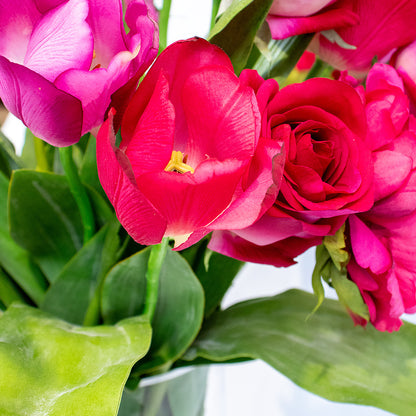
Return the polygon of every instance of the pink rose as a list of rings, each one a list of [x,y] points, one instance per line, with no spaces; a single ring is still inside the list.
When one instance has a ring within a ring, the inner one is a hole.
[[[351,249],[352,258],[347,267],[350,277],[357,285],[369,309],[371,323],[380,331],[391,331],[399,329],[401,323],[400,316],[405,312],[411,313],[416,312],[416,262],[414,254],[416,250],[416,121],[413,116],[409,116],[408,101],[404,92],[402,81],[394,69],[388,65],[376,64],[369,73],[364,96],[368,123],[367,143],[371,147],[374,166],[375,202],[373,207],[367,212],[351,216],[348,221],[348,244]],[[358,324],[366,324],[361,320],[357,319]]]
[[[313,33],[357,24],[358,20],[358,16],[348,8],[339,5],[340,2],[336,0],[275,0],[270,9],[267,19],[273,39],[284,39],[291,36],[309,33]]]
[[[7,109],[23,121],[36,136],[56,146],[68,146],[78,141],[81,135],[102,124],[113,94],[132,78],[138,79],[157,55],[158,39],[155,9],[149,0],[131,0],[127,2],[125,21],[130,30],[127,35],[124,29],[123,8],[121,0],[21,0],[2,2],[0,14],[0,96]],[[116,99],[121,100],[129,95],[130,91],[124,89]],[[130,87],[135,88],[134,82]]]
[[[148,245],[160,242],[163,236],[175,237],[176,246],[183,248],[197,241],[213,229],[243,228],[255,221],[263,209],[263,202],[271,204],[277,192],[272,175],[273,157],[277,153],[278,143],[259,140],[260,120],[256,98],[252,89],[240,81],[233,71],[231,61],[222,50],[202,39],[193,39],[172,44],[156,60],[128,105],[121,124],[121,143],[117,148],[113,120],[113,110],[97,136],[97,162],[100,181],[112,204],[122,225],[137,242]]]
[[[209,245],[211,249],[240,259],[282,266],[293,264],[293,258],[311,246],[319,244],[323,236],[335,233],[349,214],[368,210],[373,204],[372,182],[373,174],[370,153],[363,141],[366,134],[365,112],[361,99],[354,89],[342,82],[322,78],[315,78],[299,84],[292,84],[278,91],[277,83],[272,80],[265,81],[253,71],[247,70],[239,77],[255,89],[262,118],[261,136],[281,144],[286,155],[284,171],[274,171],[275,179],[282,176],[279,194],[270,209],[251,226],[241,230],[215,232]]]
[[[312,42],[312,50],[319,55],[321,59],[338,69],[344,69],[353,70],[357,73],[365,74],[370,69],[372,61],[376,56],[380,62],[387,59],[395,49],[408,44],[416,39],[416,0],[407,0],[398,2],[389,0],[340,0],[335,4],[347,13],[352,13],[358,16],[359,20],[355,25],[335,28],[330,41],[327,34],[318,34]]]

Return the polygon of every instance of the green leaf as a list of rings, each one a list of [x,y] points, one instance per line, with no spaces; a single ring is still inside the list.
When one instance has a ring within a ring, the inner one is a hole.
[[[207,258],[207,262],[200,261],[197,268],[196,273],[204,289],[206,302],[205,305],[205,316],[209,316],[218,306],[233,280],[244,264],[244,263],[229,257],[207,250],[205,254],[209,253],[209,257]]]
[[[316,261],[314,269],[312,275],[312,286],[314,293],[318,299],[317,303],[313,310],[309,316],[309,317],[313,315],[318,309],[321,305],[325,298],[325,293],[321,278],[323,268],[324,268],[330,259],[329,253],[328,252],[323,245],[319,245],[316,249]]]
[[[152,345],[148,355],[135,369],[136,375],[149,371],[175,361],[188,347],[196,337],[203,319],[204,303],[203,289],[188,263],[176,252],[168,251],[160,275],[160,282],[157,306],[152,325],[153,331]],[[140,314],[143,310],[144,306],[146,284],[145,277],[150,250],[145,249],[113,267],[105,279],[102,296],[102,311],[105,323],[111,323],[126,317]]]
[[[9,216],[11,236],[22,247],[29,251],[35,258],[50,281],[54,281],[64,266],[75,253],[82,247],[83,229],[78,208],[69,189],[66,177],[50,173],[25,170],[20,170],[13,173],[9,192]]]
[[[212,29],[209,38],[210,42],[219,46],[228,54],[233,64],[235,72],[239,74],[244,68],[250,54],[256,34],[267,15],[273,0],[234,0],[230,6],[220,17]]]
[[[15,149],[13,145],[4,134],[0,130],[0,172],[9,177],[10,177],[12,171],[21,167],[21,162],[15,152]]]
[[[107,198],[99,180],[97,167],[96,156],[96,138],[91,134],[89,137],[88,143],[84,153],[80,170],[80,177],[82,182],[90,186],[96,191],[104,198]]]
[[[11,303],[16,302],[26,303],[24,298],[12,280],[5,274],[0,267],[0,299],[5,306],[9,306]]]
[[[345,236],[344,232],[345,230],[345,222],[334,235],[325,236],[323,240],[323,244],[328,252],[331,258],[333,263],[339,271],[344,270],[350,259],[350,255],[346,249]]]
[[[67,415],[76,416],[92,415],[97,416],[116,416],[124,384],[134,363],[145,354],[150,344],[151,332],[149,323],[141,317],[126,320],[113,327],[108,326],[92,327],[78,327],[59,320],[42,311],[21,305],[14,305],[0,317],[0,366],[1,370],[0,387],[0,414],[6,416],[19,416],[36,415],[59,416]]]
[[[368,321],[370,320],[368,307],[364,301],[361,294],[359,289],[355,283],[348,278],[346,270],[340,271],[333,262],[331,264],[331,281],[333,286],[337,293],[339,299],[342,304],[349,310],[355,314],[358,315]]]
[[[298,385],[314,393],[331,400],[375,406],[397,414],[405,416],[413,414],[416,407],[416,326],[405,322],[399,332],[390,334],[377,331],[372,327],[354,327],[353,322],[338,302],[326,299],[320,309],[308,321],[304,320],[314,305],[315,300],[313,295],[297,290],[291,290],[275,297],[252,300],[235,305],[222,312],[215,313],[204,326],[196,341],[184,357],[191,360],[201,357],[214,362],[223,362],[242,357],[263,360],[288,377]]]
[[[271,40],[268,45],[267,53],[263,52],[258,59],[253,65],[253,69],[256,69],[263,78],[277,78],[278,83],[282,85],[295,66],[301,56],[308,46],[314,34],[307,34],[305,35],[300,35],[281,40]]]
[[[101,282],[109,269],[114,263],[116,259],[116,253],[119,247],[117,234],[118,228],[118,224],[112,224],[104,227],[68,262],[49,289],[42,304],[42,308],[60,318],[75,324],[82,324],[88,314],[88,322],[98,323],[100,298],[99,300]]]
[[[44,276],[27,251],[20,247],[10,236],[8,222],[7,207],[9,180],[0,172],[0,264],[4,269],[35,303],[38,305],[42,302],[47,286],[47,282]]]

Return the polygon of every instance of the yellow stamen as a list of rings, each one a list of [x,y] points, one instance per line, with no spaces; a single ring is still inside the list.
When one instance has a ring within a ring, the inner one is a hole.
[[[171,159],[167,165],[164,170],[169,172],[173,172],[184,173],[189,172],[194,173],[194,169],[190,166],[185,163],[184,162],[184,155],[179,151],[172,151]]]
[[[96,57],[96,52],[94,48],[93,53],[93,59],[97,58]]]

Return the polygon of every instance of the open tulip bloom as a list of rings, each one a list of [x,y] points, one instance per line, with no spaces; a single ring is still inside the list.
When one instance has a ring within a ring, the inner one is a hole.
[[[331,400],[375,406],[400,415],[413,415],[416,408],[416,326],[403,321],[404,314],[416,314],[416,0],[394,2],[365,0],[256,0],[224,2],[207,40],[196,37],[175,42],[165,47],[170,1],[164,2],[159,15],[151,0],[0,0],[0,97],[4,107],[28,127],[22,155],[17,155],[11,142],[0,133],[0,415],[61,415],[128,416],[137,414],[153,416],[157,406],[176,416],[201,416],[202,394],[197,405],[184,392],[167,384],[144,393],[142,379],[180,367],[261,359],[302,387]],[[279,268],[291,266],[309,249],[315,249],[316,263],[310,270],[312,293],[295,290],[242,302],[223,310],[222,301],[244,262],[274,266],[279,280]],[[328,289],[338,296],[338,301],[325,299]]]

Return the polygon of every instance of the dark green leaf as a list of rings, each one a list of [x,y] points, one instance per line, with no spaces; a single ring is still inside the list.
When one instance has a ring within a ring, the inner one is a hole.
[[[88,313],[88,321],[98,322],[100,284],[105,274],[113,264],[115,260],[116,253],[119,248],[117,234],[118,227],[114,225],[109,225],[102,228],[66,265],[46,294],[42,308],[60,318],[75,324],[83,324]]]
[[[295,36],[280,41],[271,40],[268,45],[268,49],[267,53],[262,53],[257,61],[252,68],[256,69],[263,78],[276,78],[279,84],[283,84],[286,79],[311,41],[314,34],[307,34],[305,35]]]
[[[204,302],[203,290],[197,278],[186,261],[176,252],[168,251],[161,273],[158,301],[152,325],[153,329],[152,347],[149,353],[136,369],[136,374],[150,370],[176,360],[188,347],[198,333],[203,318]],[[145,274],[150,250],[146,249],[117,264],[109,273],[104,283],[102,298],[102,307],[104,320],[109,323],[114,322],[125,317],[139,314],[143,311],[146,285]]]
[[[106,198],[105,192],[104,192],[99,180],[97,167],[96,156],[96,140],[94,136],[90,134],[89,138],[88,143],[83,156],[80,172],[80,177],[82,182],[92,187],[96,191],[104,198]]]
[[[20,247],[11,237],[9,231],[7,209],[8,190],[9,182],[4,175],[0,173],[0,264],[14,280],[38,306],[43,299],[47,286],[46,279],[27,251]]]
[[[244,264],[243,262],[222,255],[208,250],[204,252],[210,256],[206,258],[206,261],[200,261],[197,268],[196,273],[204,289],[206,302],[205,305],[205,316],[210,315],[220,303],[223,297],[230,286],[233,280]]]
[[[372,327],[364,328],[354,326],[352,321],[337,301],[326,300],[317,312],[306,322],[305,318],[316,303],[313,295],[296,290],[291,290],[275,297],[252,300],[235,305],[222,312],[215,313],[206,324],[194,344],[184,357],[190,360],[200,357],[217,362],[223,362],[241,357],[262,359],[305,389],[331,400],[375,406],[397,414],[405,416],[413,414],[416,407],[416,325],[405,323],[398,333],[391,334],[379,332]]]
[[[266,17],[273,0],[234,0],[230,6],[220,17],[212,29],[209,38],[210,42],[219,46],[227,53],[231,60],[237,75],[244,68],[250,54],[256,34]]]
[[[20,305],[14,305],[0,317],[0,366],[1,370],[0,385],[0,414],[6,416],[44,415],[57,416],[69,415],[74,416],[116,416],[124,385],[133,364],[145,354],[150,344],[151,332],[149,323],[141,317],[126,320],[113,327],[108,326],[92,327],[78,327],[59,320],[40,310]]]
[[[15,152],[14,146],[13,145],[4,134],[0,130],[0,171],[8,177],[11,175],[11,171],[17,169],[21,166],[21,162]]]
[[[18,244],[33,254],[50,281],[54,281],[64,266],[69,260],[82,246],[83,230],[78,208],[70,191],[65,177],[50,173],[25,170],[21,170],[13,172],[9,194],[9,216],[11,235]]]

